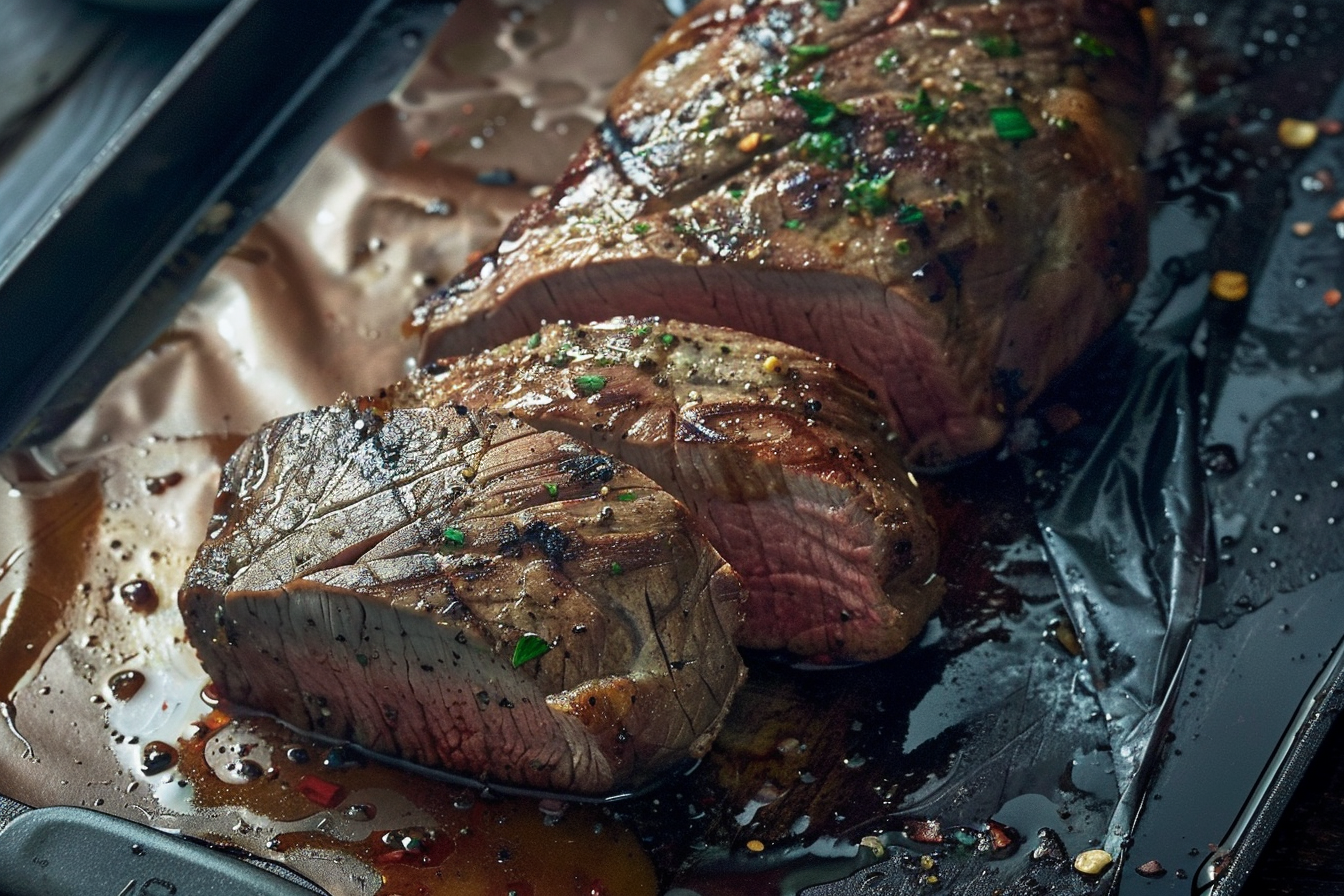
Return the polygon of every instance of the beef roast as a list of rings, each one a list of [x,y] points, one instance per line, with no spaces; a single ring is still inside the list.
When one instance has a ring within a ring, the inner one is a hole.
[[[1145,38],[1132,1],[1115,0],[848,0],[840,2],[705,0],[676,24],[614,93],[605,119],[549,194],[519,214],[495,249],[416,310],[427,359],[464,353],[524,336],[544,320],[592,320],[618,315],[664,315],[756,333],[829,356],[874,386],[893,421],[911,440],[910,458],[923,468],[940,466],[995,445],[1012,416],[1035,398],[1125,308],[1144,261],[1142,178],[1136,162],[1149,91]]]
[[[536,427],[575,435],[633,464],[689,505],[713,544],[743,578],[748,594],[746,617],[737,642],[744,647],[790,652],[816,662],[876,660],[897,653],[917,634],[942,597],[943,583],[935,575],[938,538],[881,412],[865,385],[835,364],[788,345],[721,328],[652,319],[619,319],[585,326],[549,325],[530,337],[478,355],[437,364],[393,390],[399,403],[434,406],[457,402],[509,412]]]
[[[190,639],[222,695],[297,726],[411,760],[496,781],[560,791],[596,793],[633,785],[708,748],[744,672],[732,640],[740,616],[740,581],[689,523],[684,506],[629,466],[560,434],[538,432],[518,421],[452,407],[402,408],[366,402],[350,402],[274,421],[246,441],[226,466],[215,517],[178,598]]]

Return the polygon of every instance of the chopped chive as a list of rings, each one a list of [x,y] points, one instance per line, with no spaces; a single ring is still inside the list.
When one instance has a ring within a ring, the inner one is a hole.
[[[660,336],[661,342],[666,346],[671,346],[675,341],[675,336],[669,333],[665,333]]]
[[[514,650],[512,658],[512,665],[516,668],[528,662],[538,658],[549,652],[551,648],[547,641],[535,634],[529,633],[523,635],[516,644]]]
[[[1100,58],[1115,57],[1115,50],[1089,33],[1080,31],[1073,39],[1073,46],[1090,56]]]
[[[1003,36],[987,35],[978,39],[977,43],[991,58],[1000,58],[1017,57],[1022,54],[1021,46],[1013,36]]]
[[[917,206],[908,203],[902,202],[898,208],[896,217],[897,223],[906,226],[912,226],[920,223],[925,220],[925,216],[922,210]]]
[[[526,344],[528,349],[535,349],[540,345],[541,339],[541,333],[534,333],[529,338]]]
[[[617,496],[617,500],[623,502],[631,502],[635,501],[637,497],[635,493],[626,491],[628,492],[623,492]]]
[[[845,8],[844,0],[817,0],[817,7],[829,21],[837,21],[841,16]]]
[[[620,576],[624,571],[620,563],[614,561],[610,566],[610,571],[613,576]]]
[[[1037,132],[1020,109],[1013,107],[996,107],[989,110],[990,119],[998,137],[1008,141],[1017,142],[1034,137]]]
[[[806,115],[811,126],[817,128],[825,128],[833,123],[841,113],[836,104],[826,99],[817,92],[806,90],[796,90],[789,94],[790,98],[801,107]]]
[[[558,485],[555,483],[545,483],[545,490],[550,497],[556,497],[558,494]]]
[[[897,240],[894,247],[897,254],[902,256],[911,254],[911,245],[908,239],[903,238]]]
[[[745,194],[745,191],[741,189],[729,189],[728,194],[733,200],[741,200]]]
[[[635,329],[634,334],[642,337],[648,335],[651,331],[651,327],[644,325]]]
[[[899,65],[900,59],[898,51],[893,48],[888,48],[881,53],[875,60],[875,66],[879,72],[885,73],[889,73],[894,70]]]
[[[959,90],[964,93],[976,93],[983,92],[983,88],[974,82],[963,80],[960,84]]]
[[[804,226],[804,222],[797,219],[787,219],[783,221],[783,226],[792,230],[801,230]]]
[[[632,229],[634,233],[642,235],[648,233],[651,229],[651,225],[647,222],[641,222],[637,222],[632,225]]]
[[[459,547],[464,545],[466,539],[464,530],[453,527],[446,527],[443,531],[443,539],[445,546],[452,547]]]
[[[805,44],[801,45],[789,46],[788,51],[789,55],[801,60],[813,59],[823,57],[827,55],[831,52],[830,46],[826,44]]]
[[[599,392],[604,388],[608,381],[606,377],[598,375],[582,375],[574,378],[573,383],[576,389],[586,395],[593,395]]]

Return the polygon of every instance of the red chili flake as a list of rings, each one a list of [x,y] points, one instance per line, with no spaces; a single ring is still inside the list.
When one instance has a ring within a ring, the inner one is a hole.
[[[423,866],[429,864],[429,859],[423,851],[416,849],[410,850],[394,850],[375,857],[374,861],[379,864],[395,864],[415,866]]]
[[[423,159],[428,155],[431,149],[431,143],[426,139],[421,138],[414,141],[411,147],[411,154],[414,159]]]
[[[1344,123],[1338,120],[1332,119],[1322,119],[1317,122],[1319,132],[1332,136],[1337,135],[1344,131]]]
[[[905,17],[913,6],[912,0],[900,0],[886,19],[886,25],[890,26],[894,26]]]
[[[1322,189],[1327,192],[1332,192],[1336,186],[1336,182],[1332,172],[1326,168],[1321,168],[1316,171],[1313,176],[1322,185]]]
[[[297,787],[298,791],[312,802],[329,809],[334,808],[345,799],[345,789],[339,785],[311,775],[305,775],[299,781]]]
[[[943,842],[940,821],[927,819],[909,823],[905,830],[906,836],[917,842],[927,844],[939,844]]]
[[[1338,222],[1344,220],[1344,199],[1340,199],[1331,207],[1327,214],[1330,220]]]
[[[1342,296],[1340,289],[1331,289],[1324,292],[1323,301],[1327,307],[1335,307],[1340,303]]]
[[[1016,830],[991,819],[988,824],[988,832],[994,849],[1004,849],[1012,846],[1020,840],[1020,836]]]

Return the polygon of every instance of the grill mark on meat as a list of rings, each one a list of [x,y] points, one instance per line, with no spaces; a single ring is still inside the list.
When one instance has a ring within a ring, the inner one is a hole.
[[[444,361],[388,391],[395,402],[433,407],[457,403],[493,408],[538,426],[584,438],[646,472],[689,505],[711,540],[745,578],[749,596],[739,643],[750,648],[791,652],[818,662],[879,659],[900,650],[919,630],[940,599],[935,531],[899,458],[900,451],[866,385],[828,361],[794,347],[729,330],[659,319],[619,319],[583,325],[549,324],[530,337],[473,357]],[[577,377],[601,377],[602,387],[583,395],[574,386]],[[612,487],[613,506],[620,508],[622,495]],[[564,368],[554,366],[566,347]]]
[[[639,509],[596,524],[605,502],[597,482],[571,483],[558,501],[542,485],[558,478],[562,461],[594,451],[558,434],[536,432],[514,420],[455,409],[404,408],[383,400],[377,409],[384,423],[362,439],[351,435],[359,403],[282,418],[250,438],[227,464],[221,487],[223,516],[199,551],[178,599],[191,640],[224,697],[276,714],[293,725],[499,782],[592,793],[633,785],[707,749],[744,672],[731,640],[740,613],[737,578],[692,529],[682,507],[627,465],[610,464],[611,485],[639,493]],[[524,631],[538,633],[555,649],[515,669],[510,660],[514,644]],[[693,677],[669,665],[668,656],[709,673]],[[593,697],[593,712],[580,712],[571,704],[579,693]],[[441,548],[444,526],[464,534]],[[625,567],[619,581],[608,567],[613,557]]]
[[[945,465],[994,446],[1009,423],[1124,310],[1144,263],[1142,175],[1135,161],[1151,96],[1145,38],[1130,0],[949,0],[923,3],[892,25],[887,0],[857,0],[833,23],[807,4],[770,0],[751,6],[708,0],[675,26],[613,94],[606,119],[551,192],[521,214],[509,228],[508,245],[421,304],[414,319],[425,328],[423,358],[457,355],[523,336],[543,320],[662,314],[756,333],[830,356],[873,384],[889,419],[909,437],[911,459],[922,468]],[[768,68],[790,66],[788,48],[799,43],[826,44],[825,79],[811,85],[809,64],[777,77],[779,89],[766,89]],[[844,190],[859,180],[888,174],[890,209],[870,212],[846,209]],[[804,133],[826,133],[845,145],[838,171],[800,153],[793,141]],[[1020,108],[1037,134],[1012,143],[996,136],[988,111],[1005,105]],[[835,122],[817,126],[789,95],[807,88],[840,105]],[[1020,56],[993,59],[976,41],[987,34],[1019,42]],[[1084,30],[1115,51],[1095,59],[1076,49],[1072,39]],[[873,62],[888,47],[901,54],[894,71],[880,72]],[[917,207],[924,220],[901,225],[896,210]],[[914,98],[927,85],[931,105],[922,112]],[[741,150],[738,143],[754,133],[758,149]],[[942,105],[935,128],[921,118]]]

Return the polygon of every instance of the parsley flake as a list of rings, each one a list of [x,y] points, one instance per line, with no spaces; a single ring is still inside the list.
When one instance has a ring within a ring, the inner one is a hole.
[[[783,226],[792,230],[801,230],[804,226],[804,222],[797,219],[785,219],[783,222]]]
[[[1114,57],[1116,53],[1114,49],[1087,32],[1080,32],[1073,38],[1073,46],[1091,57],[1101,58]]]
[[[888,48],[881,53],[876,59],[874,64],[878,71],[885,74],[894,71],[899,64],[900,60],[899,54],[897,50],[893,48]]]
[[[556,497],[558,494],[558,485],[555,483],[545,483],[545,489],[549,497]]]
[[[815,128],[825,128],[834,123],[841,113],[838,106],[814,91],[806,90],[795,90],[788,96],[801,107],[806,115],[810,125]]]
[[[1019,142],[1036,136],[1036,131],[1021,110],[1015,107],[997,107],[989,109],[989,115],[993,126],[998,137],[1006,141]]]
[[[528,339],[526,344],[528,349],[535,349],[540,345],[541,339],[541,333],[533,333]]]
[[[793,143],[799,156],[808,161],[812,161],[829,168],[836,169],[845,167],[849,157],[849,152],[846,140],[842,135],[829,131],[814,131],[804,133]]]
[[[817,7],[829,21],[837,21],[841,16],[845,8],[845,4],[844,0],[817,0]]]
[[[599,375],[582,375],[574,378],[573,383],[576,389],[580,392],[586,395],[594,395],[601,391],[606,385],[608,381],[607,377]]]
[[[632,225],[632,229],[634,233],[641,235],[647,234],[651,229],[651,223],[640,221],[642,222],[637,222]]]
[[[923,212],[918,206],[904,202],[901,202],[897,210],[896,219],[898,224],[905,226],[913,226],[921,223],[925,220],[925,216]]]
[[[846,212],[852,215],[864,214],[879,215],[888,210],[890,206],[889,188],[894,172],[888,172],[883,175],[865,178],[856,176],[844,185],[845,205]]]
[[[1021,56],[1022,52],[1020,45],[1013,36],[1001,36],[987,35],[978,39],[977,43],[984,52],[992,58],[1005,58]]]
[[[830,46],[826,44],[805,44],[803,45],[795,45],[788,48],[789,55],[800,61],[824,57],[831,52]]]
[[[445,547],[460,547],[465,544],[466,536],[463,530],[453,527],[446,527],[443,531],[443,540]]]
[[[941,123],[947,117],[949,105],[946,100],[942,101],[935,105],[925,89],[921,86],[914,100],[904,100],[898,105],[901,110],[913,113],[916,122],[922,125],[932,125]]]
[[[551,647],[547,641],[535,634],[528,633],[523,635],[515,645],[512,660],[513,667],[517,668],[530,661],[537,659],[550,651]]]

